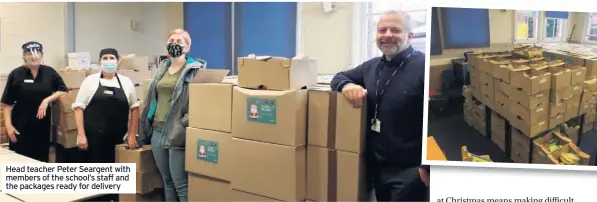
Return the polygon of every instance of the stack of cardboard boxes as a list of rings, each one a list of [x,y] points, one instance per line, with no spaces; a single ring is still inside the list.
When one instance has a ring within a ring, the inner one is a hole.
[[[470,126],[474,128],[478,131],[485,136],[486,130],[486,124],[485,105],[478,100],[476,96],[473,96],[473,92],[479,93],[479,91],[474,91],[475,86],[471,85],[469,86],[463,86],[462,93],[464,97],[463,109],[463,113],[466,123]]]
[[[149,87],[145,86],[146,82],[152,78],[152,73],[149,68],[149,64],[148,57],[144,56],[135,56],[122,59],[119,65],[118,73],[127,77],[132,81],[136,88],[137,96],[142,102],[146,94],[143,94],[143,89]]]
[[[66,69],[57,70],[69,90],[67,94],[62,96],[52,107],[53,112],[52,115],[53,121],[57,131],[56,142],[67,149],[76,147],[77,126],[75,122],[74,113],[72,109],[72,104],[75,100],[81,84],[86,77],[86,71],[82,70],[77,70],[66,68]]]
[[[143,147],[133,150],[128,149],[126,145],[118,145],[116,148],[116,163],[136,163],[136,194],[120,194],[119,199],[122,201],[163,201],[163,191],[159,188],[163,188],[163,181],[161,175],[158,170],[151,150],[151,146],[145,144]]]
[[[519,163],[530,163],[533,151],[538,152],[545,151],[539,148],[534,150],[532,148],[533,141],[539,141],[539,138],[554,138],[553,133],[559,131],[560,125],[571,119],[575,118],[590,111],[595,111],[595,101],[589,94],[585,82],[587,68],[571,64],[566,64],[561,60],[547,60],[540,57],[542,50],[534,47],[517,47],[513,52],[477,53],[469,55],[469,61],[471,85],[464,87],[463,93],[465,97],[465,120],[479,130],[482,134],[486,134],[486,128],[476,126],[475,122],[484,122],[480,117],[475,121],[475,113],[467,112],[476,100],[487,106],[491,111],[490,115],[481,114],[482,117],[490,118],[491,128],[491,139],[505,151],[506,145],[506,130],[511,127],[511,140],[510,155],[512,160]]]
[[[301,201],[308,199],[315,201],[327,201],[331,199],[357,201],[362,196],[362,179],[361,152],[364,146],[363,133],[363,109],[353,109],[346,100],[331,92],[328,86],[315,87],[317,82],[317,70],[316,61],[306,58],[252,57],[238,58],[238,82],[229,79],[221,83],[195,83],[190,86],[189,124],[186,143],[186,169],[189,173],[189,191],[189,200],[234,201]],[[335,127],[341,123],[343,127]]]
[[[365,173],[363,163],[363,154],[365,143],[364,136],[366,129],[366,107],[354,108],[340,93],[334,92],[325,84],[309,90],[308,129],[307,166],[307,193],[306,198],[313,201],[357,201],[368,200],[365,188]]]
[[[190,121],[187,138],[187,170],[191,172],[189,180],[189,189],[204,191],[188,195],[190,200],[212,200],[253,201],[274,200],[293,201],[304,200],[306,177],[306,151],[307,91],[300,88],[315,86],[317,70],[313,60],[307,59],[290,59],[273,57],[255,58],[238,58],[239,81],[237,86],[226,84],[195,84],[191,85],[189,115]],[[206,186],[209,182],[213,186]]]

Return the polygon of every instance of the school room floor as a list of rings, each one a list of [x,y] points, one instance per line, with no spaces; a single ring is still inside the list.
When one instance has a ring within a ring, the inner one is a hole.
[[[491,159],[496,162],[513,162],[505,152],[501,150],[498,146],[489,139],[481,134],[465,122],[462,113],[451,113],[451,115],[447,115],[430,119],[428,126],[428,135],[434,137],[440,147],[445,153],[448,160],[453,161],[462,161],[460,150],[465,144],[470,152],[481,155],[490,155]],[[596,165],[597,151],[597,130],[591,130],[583,135],[580,147],[582,151],[591,154],[591,159],[588,165]]]

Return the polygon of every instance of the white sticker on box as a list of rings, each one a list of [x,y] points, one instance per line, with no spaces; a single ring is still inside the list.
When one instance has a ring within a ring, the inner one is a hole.
[[[539,108],[535,111],[538,112],[542,112],[543,110],[543,108]]]
[[[543,97],[543,93],[540,93],[535,96],[538,98]]]
[[[577,72],[576,75],[578,75],[576,76],[581,75],[582,72]]]
[[[539,83],[545,83],[547,79],[546,78],[542,78],[544,79],[541,79]]]
[[[539,127],[540,125],[544,125],[546,123],[544,122],[540,122],[538,123]]]

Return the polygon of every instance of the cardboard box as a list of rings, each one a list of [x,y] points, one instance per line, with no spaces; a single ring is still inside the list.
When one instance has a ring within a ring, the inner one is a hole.
[[[583,104],[593,104],[597,103],[597,93],[585,91],[585,92],[582,93],[582,95],[580,103]]]
[[[563,147],[559,150],[552,152],[549,156],[551,163],[556,164],[562,164],[560,160],[560,157],[564,152],[571,153],[578,155],[580,159],[579,165],[589,165],[590,155],[580,150],[580,148],[575,145],[571,143],[569,143]]]
[[[478,65],[478,69],[482,72],[489,74],[491,74],[493,71],[493,65],[489,62],[492,60],[497,56],[494,55],[483,55],[478,57],[477,63]]]
[[[154,190],[149,193],[143,194],[119,194],[119,201],[134,202],[149,202],[160,201],[164,201],[164,191],[160,189],[156,190]]]
[[[128,146],[124,144],[116,145],[116,163],[136,163],[136,173],[147,173],[156,172],[157,168],[150,145],[144,145],[137,149],[131,150],[127,148]]]
[[[134,70],[139,71],[148,70],[149,68],[149,60],[147,56],[134,56],[130,57],[125,57],[121,59],[120,60],[118,67],[119,70]]]
[[[584,65],[577,65],[586,67],[586,79],[593,78],[597,77],[597,58],[592,57],[590,58],[586,58],[585,63]]]
[[[491,140],[497,145],[499,146],[502,151],[506,151],[506,139],[505,134],[494,133],[492,130]]]
[[[566,68],[569,69],[571,76],[571,85],[576,86],[584,84],[584,82],[586,78],[586,73],[587,69],[585,67],[579,66],[570,65],[566,65]]]
[[[82,83],[86,77],[87,75],[86,71],[80,70],[76,70],[62,69],[57,71],[58,73],[61,77],[66,85],[68,89],[74,89],[79,88]]]
[[[549,101],[549,90],[543,91],[537,93],[532,95],[528,95],[525,93],[521,91],[517,90],[512,90],[509,95],[510,95],[511,101],[511,108],[515,104],[517,104],[527,109],[534,109],[540,106],[548,105]],[[511,111],[513,110],[512,108]]]
[[[510,108],[510,113],[517,117],[517,120],[520,120],[527,124],[532,124],[547,120],[549,116],[549,103],[547,102],[541,102],[537,104],[539,105],[532,106],[532,108],[527,108],[518,103],[511,103]]]
[[[491,116],[491,128],[492,134],[496,134],[505,135],[506,133],[506,119],[498,114],[494,111],[492,111]]]
[[[188,196],[189,201],[277,201],[277,200],[244,192],[236,190],[231,189],[229,182],[196,174],[189,173],[188,182],[189,191]]]
[[[335,92],[331,92],[331,89],[325,88],[314,88],[309,90],[308,113],[308,144],[316,146],[323,147],[345,151],[359,153],[363,151],[365,147],[366,119],[366,103],[360,108],[354,108],[347,99],[344,98],[341,93]]]
[[[549,106],[549,128],[553,128],[560,124],[564,123],[567,119],[566,118],[566,110],[567,108],[566,101],[562,101],[564,102],[554,103],[550,103]]]
[[[57,137],[56,143],[60,144],[61,145],[65,148],[73,148],[78,147],[77,142],[77,134],[78,136],[77,130],[64,131],[64,132],[60,130],[57,130],[57,134],[56,139]]]
[[[580,103],[581,99],[581,95],[574,95],[573,97],[568,100],[567,99],[566,120],[569,120],[578,116],[579,116]]]
[[[506,94],[502,92],[496,90],[495,94],[494,111],[495,111],[502,116],[508,119],[510,119],[512,116],[510,112],[510,106],[512,101],[511,101],[509,96]]]
[[[512,69],[511,60],[503,58],[494,58],[496,59],[490,61],[491,64],[492,62],[493,67],[493,71],[492,75],[493,77],[502,81],[506,83],[510,83],[510,69]]]
[[[232,136],[234,137],[291,146],[298,146],[305,145],[306,141],[307,115],[307,109],[308,95],[307,90],[298,90],[278,91],[256,90],[246,89],[235,86],[233,93],[232,124]]]
[[[548,155],[552,153],[554,151],[550,151],[545,144],[549,142],[550,140],[555,139],[558,145],[564,145],[568,144],[572,141],[564,136],[558,131],[557,130],[551,132],[546,135],[539,138],[533,141],[533,156],[532,163],[547,164],[551,164],[549,163],[550,161]]]
[[[238,85],[241,87],[256,89],[281,90],[293,90],[302,89],[306,87],[314,87],[317,83],[317,76],[318,72],[317,63],[314,59],[304,58],[294,58],[290,59],[281,57],[263,56],[252,56],[247,57],[240,57],[237,59],[238,69]]]
[[[591,78],[593,79],[586,80],[584,83],[583,91],[588,92],[597,92],[597,78]]]
[[[307,149],[307,199],[315,201],[364,201],[368,200],[366,187],[367,183],[365,173],[362,154],[346,152],[315,146],[309,146]]]
[[[519,163],[529,163],[530,161],[529,156],[531,144],[531,140],[528,136],[518,129],[514,127],[511,127],[511,158],[514,162]]]
[[[475,121],[474,116],[472,110],[472,108],[465,108],[463,111],[463,116],[465,121],[469,126],[473,127],[474,121]]]
[[[596,108],[596,104],[592,103],[584,103],[580,106],[579,111],[579,115],[585,114],[589,112],[594,112]]]
[[[204,83],[194,83],[189,85],[189,127],[205,129],[226,132],[231,132],[232,126],[232,85],[228,84]]]
[[[547,72],[541,75],[533,75],[534,69],[529,66],[519,66],[516,68],[512,69],[511,74],[511,85],[528,95],[534,95],[551,88],[551,74]]]
[[[163,180],[161,175],[157,170],[153,172],[139,173],[136,174],[136,193],[139,194],[146,194],[150,193],[154,190],[159,188],[163,188]]]
[[[492,141],[498,145],[501,149],[505,151],[506,139],[506,119],[498,114],[497,112],[493,111],[491,115],[491,133],[492,133],[491,137]]]
[[[128,77],[134,85],[138,85],[142,84],[144,80],[153,78],[149,69],[135,70],[125,69],[121,69],[123,70],[118,70],[119,73],[124,76]]]
[[[297,201],[304,200],[306,193],[306,146],[293,147],[275,144],[247,140],[236,138],[232,138],[230,149],[231,147],[234,151],[233,161],[229,164],[231,168],[241,168],[236,170],[230,174],[231,187],[236,190],[244,191],[249,193],[285,201]],[[262,182],[267,178],[267,183]]]
[[[230,147],[231,135],[227,133],[209,130],[199,129],[188,127],[187,130],[185,157],[185,169],[186,171],[224,180],[229,181],[229,174],[231,167],[229,165],[231,158]]]

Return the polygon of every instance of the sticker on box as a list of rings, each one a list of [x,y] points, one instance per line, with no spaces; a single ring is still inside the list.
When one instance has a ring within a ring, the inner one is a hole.
[[[197,159],[203,161],[210,163],[218,164],[219,154],[219,143],[215,141],[206,140],[202,139],[199,139],[197,143],[197,149],[198,147],[197,155]]]
[[[251,98],[247,98],[247,120],[251,122],[255,122],[267,124],[276,124],[277,118],[277,111],[276,100],[272,99]]]

